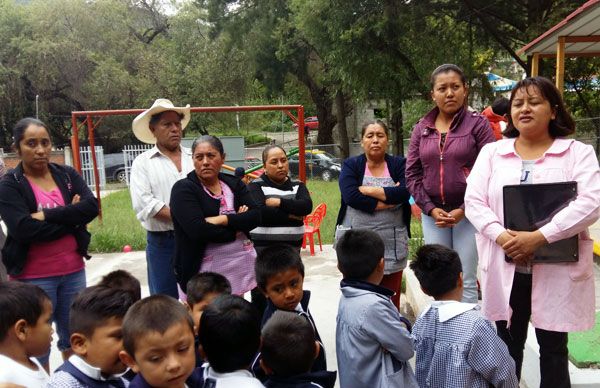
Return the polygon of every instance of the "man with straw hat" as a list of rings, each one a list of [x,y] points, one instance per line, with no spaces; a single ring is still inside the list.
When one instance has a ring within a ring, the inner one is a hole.
[[[194,168],[190,149],[181,146],[182,132],[190,120],[190,106],[182,107],[175,107],[172,102],[166,99],[157,99],[151,107],[136,117],[133,121],[132,128],[135,135],[142,143],[155,144],[153,148],[139,155],[134,161],[131,169],[130,188],[132,203],[138,219],[147,231],[147,239],[146,256],[149,288],[151,294],[165,294],[178,299],[177,285],[171,262],[175,247],[174,230],[169,207],[171,190],[175,182],[185,177]]]

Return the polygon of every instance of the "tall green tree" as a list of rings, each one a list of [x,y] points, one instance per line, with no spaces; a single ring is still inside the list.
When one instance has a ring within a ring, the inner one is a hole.
[[[323,144],[333,143],[332,131],[337,121],[333,108],[336,89],[327,75],[329,70],[317,48],[294,23],[293,12],[287,0],[198,0],[197,4],[208,9],[208,20],[212,26],[212,36],[227,34],[231,41],[248,52],[255,68],[257,78],[264,84],[271,95],[281,94],[288,75],[295,77],[300,83],[306,87],[313,102],[319,121],[318,143]]]

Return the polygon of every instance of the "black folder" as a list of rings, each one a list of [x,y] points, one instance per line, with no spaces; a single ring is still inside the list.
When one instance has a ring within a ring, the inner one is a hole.
[[[557,213],[568,205],[577,195],[577,181],[537,184],[509,185],[503,187],[504,219],[504,228],[518,231],[535,231],[549,222]],[[578,235],[541,246],[535,251],[533,263],[578,262]],[[506,257],[507,262],[513,260]]]

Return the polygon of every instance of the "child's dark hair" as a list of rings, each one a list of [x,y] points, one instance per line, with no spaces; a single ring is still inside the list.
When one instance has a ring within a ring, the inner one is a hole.
[[[368,278],[376,268],[380,261],[384,256],[385,247],[382,239],[376,232],[365,229],[352,229],[345,232],[336,245],[336,250],[338,262],[338,267],[342,273],[345,279],[364,280]]]
[[[0,283],[0,342],[5,339],[10,329],[15,323],[21,319],[25,320],[27,324],[35,326],[42,313],[44,302],[50,300],[47,294],[39,287],[31,284],[14,281],[5,281]]]
[[[212,272],[203,272],[194,275],[187,283],[187,301],[190,306],[192,306],[200,302],[210,293],[227,294],[231,294],[232,291],[230,283],[226,277],[220,274]]]
[[[104,286],[112,288],[116,288],[124,290],[131,292],[135,302],[141,299],[141,286],[139,280],[136,278],[129,272],[125,270],[115,270],[105,275],[97,285]]]
[[[193,333],[193,322],[191,316],[183,305],[175,299],[166,295],[158,294],[143,299],[135,303],[128,311],[123,321],[123,346],[125,350],[131,357],[135,358],[136,341],[148,333],[157,332],[162,335],[170,328],[175,325],[184,322],[189,328],[191,333]]]
[[[272,369],[276,376],[286,377],[309,372],[314,362],[316,349],[314,329],[309,321],[304,317],[295,313],[280,310],[275,312],[262,329],[261,357],[265,365]]]
[[[69,317],[69,329],[71,334],[76,333],[80,333],[90,338],[96,329],[104,325],[109,318],[123,318],[129,309],[135,302],[134,297],[131,292],[127,290],[97,285],[86,288],[82,292],[78,294],[71,305]]]
[[[257,284],[263,291],[266,290],[268,280],[273,276],[290,269],[296,269],[304,278],[304,266],[298,250],[290,245],[281,244],[267,247],[257,257],[255,265],[255,272]]]
[[[509,114],[510,110],[510,100],[505,97],[499,97],[492,103],[491,107],[493,112],[498,115],[503,116]]]
[[[199,332],[199,340],[205,353],[209,363],[214,370],[219,373],[226,373],[241,369],[248,369],[260,345],[260,319],[256,310],[249,302],[238,296],[230,295],[221,295],[206,307],[200,319]]]
[[[454,250],[438,244],[430,244],[420,247],[416,253],[414,260],[410,263],[410,267],[419,281],[422,289],[426,293],[434,298],[443,295],[456,288],[459,276],[462,271],[462,267],[459,256]]]

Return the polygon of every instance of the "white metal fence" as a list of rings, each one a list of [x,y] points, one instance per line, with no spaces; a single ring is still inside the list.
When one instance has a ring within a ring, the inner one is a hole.
[[[91,147],[87,146],[85,147],[80,147],[81,169],[83,178],[89,187],[93,190],[95,189],[95,182],[94,169],[91,150]],[[100,188],[104,190],[106,184],[105,168],[103,146],[96,146],[95,149],[96,159],[100,184]]]
[[[136,157],[147,150],[151,149],[154,145],[126,145],[123,149],[124,164],[127,184],[129,187],[131,167],[133,162]]]

